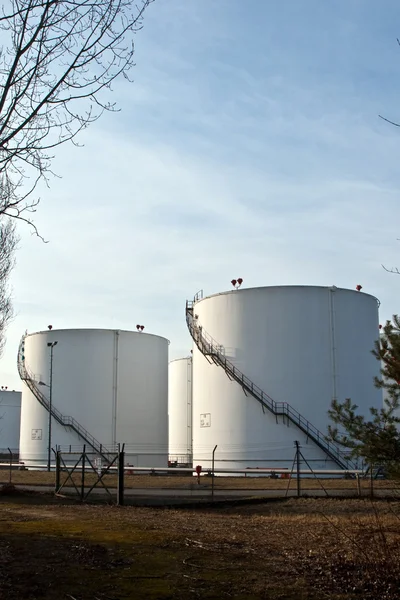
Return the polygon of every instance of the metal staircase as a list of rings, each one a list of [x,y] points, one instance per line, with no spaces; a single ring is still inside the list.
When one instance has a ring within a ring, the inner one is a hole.
[[[225,357],[223,347],[204,331],[193,312],[196,300],[186,302],[186,320],[189,331],[197,347],[209,362],[222,367],[226,374],[231,380],[235,380],[243,389],[245,394],[249,393],[261,404],[262,408],[266,409],[276,416],[281,416],[294,424],[318,446],[342,469],[351,469],[356,467],[351,460],[344,455],[339,446],[331,442],[315,427],[287,402],[276,402],[247,377]]]
[[[72,416],[65,416],[51,404],[51,415],[60,425],[71,429],[106,462],[111,462],[115,456],[111,457],[100,442],[95,438],[81,425]],[[50,403],[46,396],[43,394],[35,377],[29,370],[25,363],[22,350],[25,337],[24,335],[21,340],[18,352],[17,363],[19,375],[21,379],[27,386],[41,405],[50,413]]]

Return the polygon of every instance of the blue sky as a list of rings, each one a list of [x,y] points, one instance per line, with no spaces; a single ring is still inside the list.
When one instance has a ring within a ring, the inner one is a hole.
[[[202,288],[207,294],[229,289],[231,278],[243,277],[245,286],[305,284],[355,288],[356,283],[381,300],[381,322],[400,310],[397,300],[400,277],[387,274],[380,265],[400,266],[399,187],[400,131],[378,118],[378,114],[400,121],[400,16],[399,0],[380,3],[370,0],[284,0],[156,0],[146,15],[144,28],[136,37],[136,65],[133,85],[123,80],[114,85],[113,98],[122,110],[95,123],[79,138],[84,147],[65,146],[58,150],[53,169],[63,178],[52,180],[50,189],[43,187],[35,223],[49,243],[44,245],[21,226],[21,241],[12,282],[17,315],[8,332],[8,342],[1,364],[1,384],[20,390],[15,358],[19,339],[26,328],[31,332],[47,328],[84,327],[134,329],[137,322],[146,325],[146,331],[169,338],[171,359],[187,355],[191,346],[184,319],[185,300]]]

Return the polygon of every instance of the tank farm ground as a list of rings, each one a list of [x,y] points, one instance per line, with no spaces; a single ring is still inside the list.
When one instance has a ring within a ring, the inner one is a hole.
[[[313,479],[301,480],[303,497],[284,498],[288,485],[292,495],[296,493],[296,480],[290,479],[216,477],[214,482],[216,491],[215,502],[211,502],[211,478],[203,476],[198,484],[193,477],[126,475],[127,505],[122,507],[106,503],[106,494],[93,494],[86,503],[79,502],[71,486],[62,490],[62,495],[54,496],[54,473],[0,470],[0,600],[39,599],[48,600],[207,599],[270,600],[399,600],[400,589],[400,483],[380,480],[374,481],[374,497],[370,497],[370,481],[362,480],[360,486],[352,479],[321,480]],[[219,337],[218,320],[215,335],[227,348],[241,346],[233,339]],[[205,299],[196,306],[200,324],[207,329],[201,315],[210,300]],[[229,296],[229,301],[260,294],[257,290]],[[198,423],[198,448],[206,447],[208,443]],[[251,341],[252,323],[244,320],[241,325]],[[105,483],[115,489],[116,476],[105,476]],[[326,338],[329,342],[332,321],[325,322]],[[228,383],[223,373],[220,379],[222,393]],[[46,370],[39,365],[32,367],[36,374]],[[229,302],[224,295],[210,302]],[[238,308],[237,315],[253,313]],[[371,314],[378,310],[372,299]],[[237,392],[238,407],[244,399]],[[89,486],[94,474],[85,478]],[[195,490],[203,492],[204,497],[197,497]],[[199,413],[208,411],[201,403]],[[331,361],[326,353],[327,371]],[[294,458],[291,447],[288,462]],[[310,335],[308,320],[305,334]],[[218,425],[218,413],[212,422]],[[332,293],[340,298],[341,290]],[[175,489],[175,502],[170,501]],[[232,333],[228,322],[226,332]],[[220,420],[227,418],[224,410]],[[369,348],[370,339],[363,344]],[[345,321],[342,330],[348,331]]]
[[[4,485],[0,497],[0,597],[9,600],[41,598],[46,599],[93,600],[219,598],[293,600],[398,599],[400,582],[400,502],[397,495],[397,485],[392,482],[387,500],[335,498],[299,498],[251,501],[239,503],[225,502],[187,507],[151,508],[130,506],[120,507],[102,504],[82,504],[71,497],[56,497],[50,493],[24,491],[23,483],[50,483],[55,475],[19,472],[13,474],[14,489]],[[143,477],[137,485],[144,487],[156,480],[160,487],[167,487],[166,478]],[[280,480],[252,480],[254,486],[284,485]],[[332,485],[338,488],[338,482],[324,482],[328,489]],[[388,486],[390,482],[376,482],[376,488],[384,484]],[[7,481],[6,473],[1,472],[1,481]],[[236,482],[229,477],[231,489]]]

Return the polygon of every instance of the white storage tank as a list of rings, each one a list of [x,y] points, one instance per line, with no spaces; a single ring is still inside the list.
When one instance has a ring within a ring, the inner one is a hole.
[[[172,465],[183,466],[192,464],[192,357],[172,360],[169,364],[169,375],[168,412],[169,434],[169,460]]]
[[[81,450],[84,443],[89,451],[125,443],[126,463],[136,466],[167,466],[168,455],[168,339],[139,332],[92,329],[73,329],[44,331],[25,336],[19,350],[19,372],[25,383],[22,394],[20,449],[20,459],[27,465],[46,464],[49,441],[48,428],[49,421],[48,402],[50,398],[50,389],[53,412],[51,438],[51,446],[71,447]],[[40,394],[44,394],[44,406],[40,401]],[[50,358],[53,350],[52,370]]]
[[[327,412],[334,397],[343,402],[348,396],[359,406],[361,414],[369,414],[369,406],[381,407],[383,394],[374,385],[374,376],[379,374],[379,363],[371,353],[379,334],[377,298],[360,292],[333,287],[285,286],[242,289],[197,299],[186,307],[188,323],[196,342],[193,347],[193,462],[206,468],[210,466],[212,450],[216,444],[215,465],[219,468],[291,468],[294,456],[294,441],[300,441],[303,454],[312,468],[340,468],[348,464],[332,445],[328,447],[325,438],[329,421]],[[254,396],[263,399],[264,406]],[[243,384],[238,382],[243,375]]]
[[[9,456],[8,448],[11,450],[13,454],[18,455],[19,449],[20,427],[21,403],[21,392],[17,391],[0,390],[0,453]]]

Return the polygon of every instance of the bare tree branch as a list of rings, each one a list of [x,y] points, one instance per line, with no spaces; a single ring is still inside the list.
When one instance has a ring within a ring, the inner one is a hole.
[[[10,0],[0,11],[0,30],[7,43],[0,49],[0,178],[5,174],[10,195],[1,193],[0,213],[32,224],[32,220],[21,213],[35,209],[39,200],[30,200],[38,179],[47,179],[51,174],[52,150],[68,141],[74,142],[77,135],[106,111],[115,111],[117,106],[106,99],[113,81],[121,75],[127,77],[134,64],[133,59],[134,51],[133,36],[142,28],[144,11],[155,0],[141,0],[136,4],[129,0],[17,0]],[[28,179],[36,182],[28,194],[18,195]]]
[[[155,0],[75,0],[8,0],[0,9],[0,32],[2,45],[0,49],[0,355],[4,344],[4,332],[12,316],[12,306],[8,286],[16,244],[15,223],[19,221],[29,224],[33,232],[42,239],[32,219],[40,200],[34,196],[38,181],[43,180],[47,183],[54,174],[51,169],[54,148],[69,141],[76,144],[77,135],[106,111],[116,111],[116,106],[107,99],[113,82],[121,75],[129,79],[128,75],[134,64],[134,35],[142,28],[144,11]]]
[[[12,300],[9,288],[9,277],[14,265],[14,255],[18,240],[15,231],[15,225],[11,219],[7,218],[0,221],[0,357],[4,349],[5,341],[5,332],[7,327],[13,316]]]
[[[400,275],[400,272],[398,268],[396,267],[392,267],[394,268],[389,269],[382,264],[383,269],[388,272],[393,274],[397,274]]]
[[[400,127],[400,123],[395,122],[386,118],[381,115],[378,115],[378,117],[392,125],[398,127]]]

